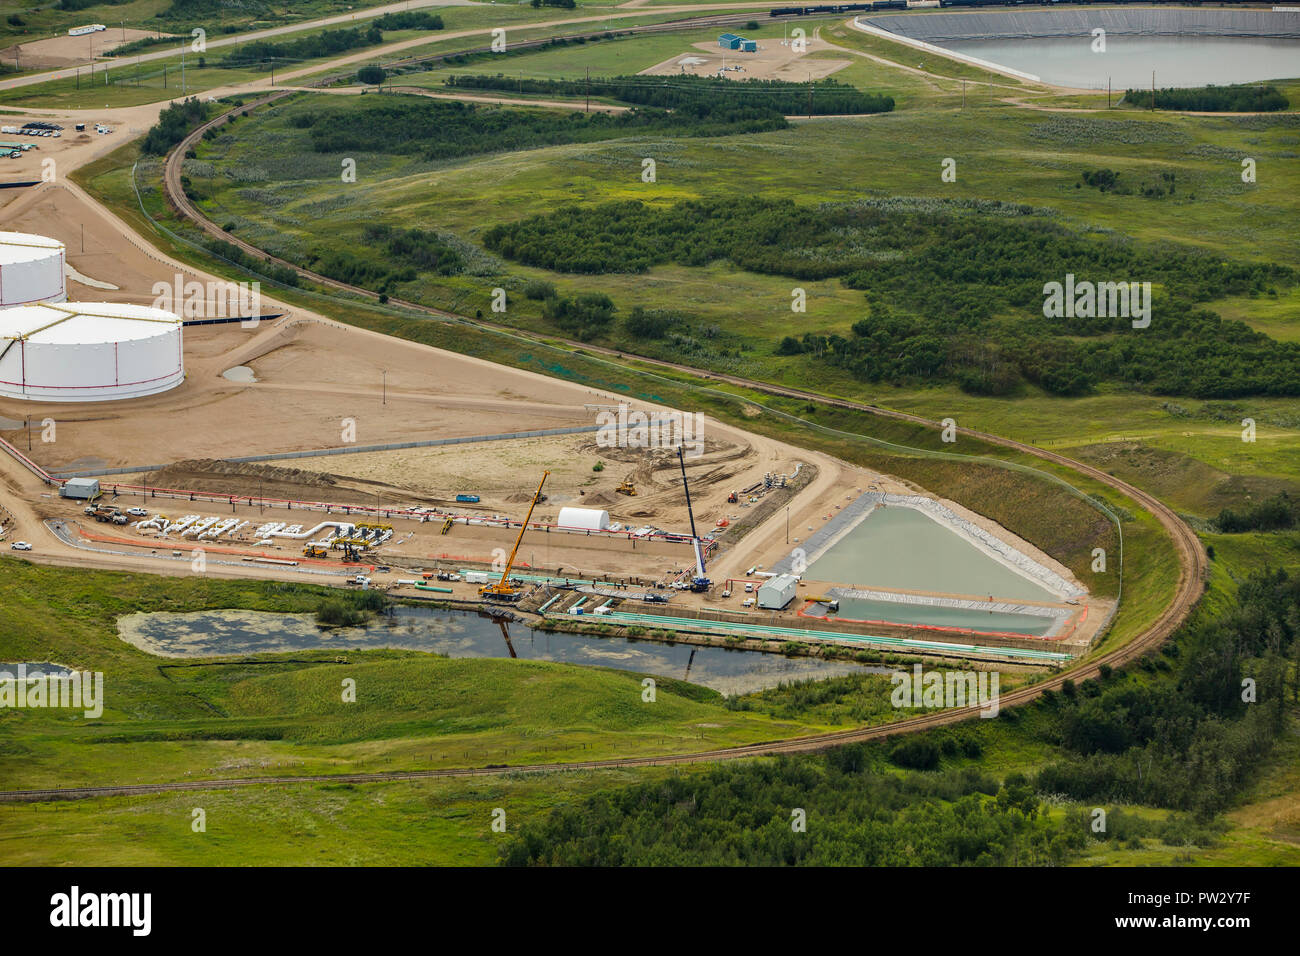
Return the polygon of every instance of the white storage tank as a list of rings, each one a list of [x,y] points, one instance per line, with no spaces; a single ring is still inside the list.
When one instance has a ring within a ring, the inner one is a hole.
[[[608,530],[610,526],[610,518],[607,511],[574,507],[562,507],[557,520],[557,525],[562,528],[569,528],[581,530]]]
[[[65,248],[63,243],[45,236],[12,232],[0,232],[0,309],[45,302],[62,302],[66,299],[65,282]]]
[[[794,598],[797,592],[798,578],[791,575],[778,575],[761,584],[758,590],[758,604],[759,608],[777,610],[784,609]]]
[[[0,311],[0,397],[39,401],[82,402],[113,400],[145,396],[172,389],[184,380],[182,320],[171,312],[136,305],[112,303],[39,304]]]

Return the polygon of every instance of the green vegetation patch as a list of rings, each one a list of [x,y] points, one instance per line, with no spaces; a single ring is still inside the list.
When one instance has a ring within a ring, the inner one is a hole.
[[[578,80],[525,78],[496,75],[452,75],[445,80],[447,86],[459,89],[507,91],[558,97],[595,96],[646,107],[666,109],[704,119],[726,122],[732,115],[835,115],[880,113],[894,110],[894,98],[865,92],[830,78],[800,85],[778,80],[733,80],[684,74],[670,77],[622,76]]]
[[[1150,250],[1117,236],[1101,238],[1069,229],[1020,204],[872,201],[811,207],[785,201],[735,196],[660,206],[633,200],[569,207],[489,229],[482,236],[487,248],[511,260],[560,272],[592,273],[641,272],[665,263],[699,267],[723,259],[752,272],[810,281],[839,277],[847,287],[866,290],[871,315],[852,326],[852,337],[811,333],[783,338],[776,348],[780,355],[811,354],[868,382],[948,381],[974,394],[1011,394],[1028,381],[1055,395],[1081,395],[1107,381],[1161,393],[1216,397],[1300,394],[1300,345],[1277,342],[1239,322],[1230,322],[1194,305],[1231,290],[1277,293],[1276,286],[1294,281],[1288,266],[1239,262],[1164,245]],[[1097,317],[1046,316],[1046,284],[1063,282],[1069,274],[1084,284],[1123,286],[1125,309],[1108,309],[1095,299]],[[1160,290],[1146,305],[1157,318],[1135,335],[1127,297],[1139,277]]]
[[[1168,88],[1155,90],[1127,89],[1122,103],[1139,108],[1152,108],[1153,97],[1156,109],[1205,112],[1271,112],[1289,109],[1290,100],[1273,84],[1253,85],[1208,86],[1199,88]]]
[[[780,129],[788,125],[780,114],[755,108],[741,108],[708,119],[660,110],[632,110],[616,113],[501,108],[414,96],[384,95],[344,104],[314,101],[310,109],[301,107],[293,111],[290,121],[295,128],[310,130],[311,149],[326,154],[363,152],[414,156],[427,160],[443,160],[486,153],[530,149],[557,144],[593,142],[646,133],[671,133],[684,136],[710,136]]]

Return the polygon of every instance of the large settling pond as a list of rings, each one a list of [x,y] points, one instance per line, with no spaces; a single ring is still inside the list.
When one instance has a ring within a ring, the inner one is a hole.
[[[1055,619],[1045,616],[932,605],[916,605],[897,602],[856,598],[841,598],[838,618],[865,621],[883,621],[900,624],[915,624],[1027,635],[1040,637],[1049,634]]]
[[[1059,601],[1058,596],[985,553],[956,532],[919,510],[907,507],[879,506],[808,567],[807,577],[813,580],[854,586],[927,591],[1043,602]],[[988,612],[927,608],[899,605],[915,616],[906,622],[990,629]],[[842,605],[841,614],[846,617],[857,616]],[[941,621],[929,612],[944,610]],[[1040,623],[1036,620],[1021,622],[1028,627]],[[883,619],[900,620],[896,615]]]
[[[1300,77],[1300,39],[1193,36],[1134,36],[1108,35],[1105,53],[1093,52],[1091,36],[1012,39],[977,39],[945,40],[935,45],[997,64],[1037,75],[1046,83],[1058,86],[1104,90],[1109,82],[1114,90],[1150,89],[1153,69],[1157,87],[1197,87],[1209,84],[1224,85]]]
[[[891,669],[758,652],[547,632],[497,622],[476,613],[403,606],[361,628],[320,629],[311,616],[237,610],[182,613],[137,613],[118,619],[120,637],[138,648],[154,655],[189,658],[327,649],[350,650],[393,648],[432,652],[458,658],[518,658],[605,667],[688,681],[731,695],[774,687],[783,683],[856,673],[889,673]]]

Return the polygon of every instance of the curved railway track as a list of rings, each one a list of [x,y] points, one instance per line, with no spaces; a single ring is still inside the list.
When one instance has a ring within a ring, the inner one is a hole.
[[[513,774],[587,771],[700,763],[815,751],[937,728],[977,717],[982,708],[977,705],[908,718],[894,723],[690,753],[537,764],[338,774],[233,778],[165,783],[0,791],[0,801],[37,801],[294,784],[329,783],[366,783]],[[1062,686],[1066,680],[1079,681],[1099,676],[1102,666],[1119,667],[1158,648],[1187,618],[1202,594],[1208,566],[1206,553],[1192,530],[1173,511],[1154,496],[1095,467],[1025,443],[961,427],[963,434],[1064,467],[1115,489],[1153,514],[1170,536],[1177,551],[1181,571],[1173,599],[1145,631],[1123,645],[1040,682],[1001,695],[1000,708],[1020,706]],[[198,210],[180,188],[180,171],[184,153],[208,129],[223,124],[233,110],[197,128],[169,155],[164,172],[164,190],[176,209],[208,233],[233,244],[261,260],[281,264],[322,285],[374,300],[375,293],[306,271],[227,234]],[[917,415],[723,374],[709,373],[680,364],[637,357],[636,362],[684,373],[702,380],[732,384],[768,394],[807,400],[936,428],[939,424]],[[467,319],[409,302],[399,302],[404,308],[525,338],[518,330]],[[568,347],[620,358],[620,352],[567,341]],[[278,93],[259,100],[253,107],[289,94]]]

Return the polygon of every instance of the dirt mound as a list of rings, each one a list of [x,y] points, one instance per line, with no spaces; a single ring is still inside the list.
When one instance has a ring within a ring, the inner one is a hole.
[[[301,486],[327,488],[336,486],[339,479],[335,475],[259,463],[246,463],[209,459],[189,459],[174,463],[154,474],[156,479],[166,479],[170,474],[201,475],[259,479],[269,482],[294,484]],[[155,481],[158,485],[164,481]]]

